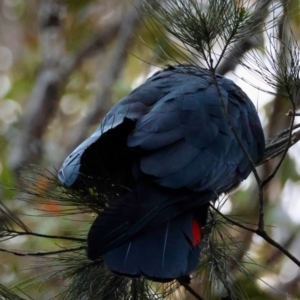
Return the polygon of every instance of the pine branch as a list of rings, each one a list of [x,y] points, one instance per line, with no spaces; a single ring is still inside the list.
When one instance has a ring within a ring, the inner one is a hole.
[[[25,298],[23,298],[14,293],[12,290],[7,288],[1,284],[0,285],[0,296],[1,300],[25,300]]]
[[[49,251],[45,251],[27,252],[18,252],[10,250],[4,249],[5,248],[0,248],[0,252],[3,252],[12,254],[18,256],[37,256],[35,257],[43,256],[47,256],[55,254],[59,254],[68,252],[72,252],[80,250],[86,249],[86,246],[79,246],[81,247],[65,248],[67,249]]]
[[[205,299],[201,297],[198,293],[194,291],[190,285],[183,280],[179,278],[177,280],[189,293],[195,297],[196,298],[194,299],[203,300]]]
[[[224,215],[219,211],[212,206],[212,207],[215,211],[227,221],[233,225],[234,225],[241,228],[256,234],[260,236],[270,244],[281,251],[283,253],[288,257],[297,265],[300,267],[300,260],[298,259],[293,255],[286,249],[270,237],[265,230],[260,228],[254,229],[243,225],[239,222],[237,222],[231,219],[231,218]]]
[[[50,235],[42,234],[29,231],[22,232],[14,230],[8,230],[7,228],[6,232],[13,238],[17,236],[25,236],[23,235],[30,236],[40,237],[44,238],[57,239],[67,240],[77,242],[86,242],[86,239],[69,236]]]

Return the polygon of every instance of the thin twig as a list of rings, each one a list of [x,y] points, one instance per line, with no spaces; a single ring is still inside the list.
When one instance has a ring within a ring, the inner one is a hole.
[[[213,68],[211,71],[212,77],[214,81],[214,84],[217,90],[218,96],[220,99],[222,105],[223,111],[224,114],[229,124],[230,128],[234,135],[234,136],[240,147],[246,156],[251,166],[252,171],[259,186],[261,184],[261,180],[259,175],[256,169],[256,165],[254,163],[247,150],[242,142],[240,137],[239,137],[232,121],[229,115],[221,92],[220,89],[216,76],[215,70]]]
[[[266,234],[264,227],[264,206],[265,206],[263,194],[263,189],[270,181],[275,175],[278,171],[282,164],[292,143],[293,126],[295,118],[295,115],[292,115],[290,122],[289,130],[288,134],[288,138],[281,157],[278,163],[275,167],[271,174],[266,177],[259,185],[259,211],[258,232],[261,234]],[[286,17],[287,11],[286,5],[284,8],[284,13],[281,20],[278,24],[279,32],[279,39],[283,41],[284,35],[285,23],[284,21]],[[290,92],[288,83],[286,86],[287,92],[291,101],[293,109],[294,114],[296,109],[293,99],[291,91]],[[284,59],[286,47],[280,46],[279,63]]]
[[[197,299],[200,300],[206,300],[200,296],[190,285],[183,280],[179,278],[175,279],[188,291]]]
[[[281,250],[277,248],[276,249],[272,254],[267,256],[266,260],[265,265],[270,265],[270,264],[274,265],[274,263],[276,263],[283,254]],[[283,244],[282,246],[286,249],[290,247],[291,245],[295,240],[296,239],[298,230],[295,230],[286,240]],[[299,230],[299,227],[298,228]]]
[[[4,248],[0,248],[0,252],[4,252],[12,254],[18,256],[45,256],[50,255],[63,253],[77,251],[86,249],[86,246],[82,246],[78,247],[68,248],[61,250],[47,251],[29,252],[25,252],[23,253],[5,249]]]
[[[66,240],[82,242],[86,242],[86,239],[73,237],[69,236],[63,236],[49,235],[41,234],[29,231],[30,232],[23,232],[11,230],[5,230],[8,232],[14,234],[16,234],[16,236],[28,235],[33,236],[45,238],[58,239],[62,239]]]
[[[212,205],[209,206],[218,214],[227,221],[233,225],[234,225],[241,228],[251,232],[254,233],[256,233],[256,230],[249,227],[243,225],[239,222],[237,222],[235,221],[223,214],[216,208]]]
[[[281,251],[288,257],[297,265],[300,267],[300,261],[293,255],[287,250],[282,246],[271,238],[264,229],[262,231],[260,228],[254,229],[247,227],[238,222],[234,221],[228,217],[223,214],[213,206],[211,205],[212,208],[221,216],[227,221],[232,224],[239,227],[256,234],[260,236],[270,244]]]
[[[263,36],[261,33],[257,33],[251,37],[247,36],[243,39],[238,40],[233,47],[232,46],[228,55],[224,56],[222,61],[217,68],[217,73],[223,75],[230,71],[234,71],[239,63],[244,57],[245,53],[263,43]],[[264,21],[268,15],[269,11],[268,10],[268,6],[271,2],[271,0],[260,0],[257,7],[253,13],[254,16],[252,24],[249,27],[249,32],[251,32],[252,28],[256,26]]]
[[[279,162],[276,166],[274,170],[267,178],[263,180],[262,185],[263,186],[264,186],[269,183],[272,178],[274,178],[275,175],[279,169],[283,162],[291,145],[293,145],[292,141],[293,133],[293,126],[295,119],[295,115],[294,113],[291,117],[290,123],[289,132],[285,149],[284,148],[283,154]],[[293,111],[295,114],[296,108],[295,104],[292,100],[291,103],[293,107]],[[289,92],[290,99],[293,100],[292,94],[290,93]]]
[[[300,267],[300,261],[293,255],[287,250],[282,246],[271,238],[266,232],[265,230],[256,229],[255,233],[260,236],[270,244],[281,251],[288,257],[298,266]]]
[[[291,111],[290,109],[286,115],[287,116],[300,116],[300,113],[293,112],[292,109]]]

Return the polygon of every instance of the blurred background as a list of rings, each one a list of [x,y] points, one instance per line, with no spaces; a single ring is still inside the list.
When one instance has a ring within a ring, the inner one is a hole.
[[[0,0],[0,181],[3,187],[15,185],[22,186],[20,178],[25,167],[30,169],[33,164],[44,167],[54,174],[68,154],[94,130],[110,107],[161,67],[173,62],[165,55],[165,50],[178,61],[183,61],[182,56],[172,49],[166,41],[156,39],[156,31],[165,29],[151,26],[141,1],[94,0]],[[244,288],[250,299],[300,299],[300,269],[279,251],[251,232],[239,231],[234,233],[241,246],[255,262],[247,266],[251,271],[257,288],[253,289],[244,274],[236,275],[234,280]],[[299,144],[295,144],[290,150],[281,168],[266,189],[266,222],[268,234],[300,259],[300,184]],[[289,126],[290,118],[286,114],[290,108],[289,102],[260,80],[248,73],[241,66],[224,61],[217,71],[235,81],[249,96],[256,105],[263,124],[267,140]],[[62,283],[50,281],[40,287],[28,285],[28,279],[39,275],[40,269],[34,269],[36,258],[20,257],[5,253],[0,253],[0,283],[8,287],[14,286],[25,291],[28,296],[20,292],[25,299],[50,299],[61,291]],[[47,234],[60,234],[74,230],[74,222],[69,218],[33,218],[29,216],[39,214],[37,208],[23,201],[18,201],[19,193],[14,189],[0,188],[0,198],[15,212],[20,214],[21,218],[32,231]],[[224,213],[237,216],[251,224],[256,224],[258,217],[257,187],[251,177],[229,198],[223,208]],[[57,249],[57,245],[46,239],[30,238],[25,236],[0,244],[10,249],[34,251]],[[290,0],[287,4],[292,11],[288,16],[296,41],[300,36],[300,0]],[[241,56],[250,50],[259,47],[257,43],[241,40]],[[260,173],[265,176],[271,172],[279,159],[274,159],[260,168]],[[260,34],[260,45],[268,46],[267,34]],[[43,210],[56,211],[58,207],[49,205],[38,207]],[[201,294],[205,289],[199,282],[196,288]],[[195,299],[186,294],[181,294],[178,298]],[[264,58],[264,51],[260,48],[258,52]],[[35,181],[46,180],[37,175]],[[288,30],[282,25],[279,31]],[[280,65],[280,54],[276,60]],[[274,94],[262,92],[266,89]],[[220,298],[216,288],[216,299]],[[240,259],[245,255],[241,250]]]

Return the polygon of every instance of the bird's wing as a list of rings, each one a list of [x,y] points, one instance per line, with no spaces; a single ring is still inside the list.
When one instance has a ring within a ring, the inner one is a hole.
[[[216,198],[216,195],[227,191],[248,176],[252,169],[244,148],[255,164],[264,153],[264,138],[255,108],[249,98],[231,81],[219,76],[215,78],[211,77],[209,71],[198,69],[185,72],[172,67],[156,74],[113,107],[95,133],[76,149],[67,159],[60,172],[60,180],[68,185],[73,185],[81,173],[90,178],[102,170],[106,171],[98,178],[97,185],[108,175],[115,181],[121,171],[126,175],[119,183],[131,182],[130,191],[123,192],[95,219],[88,236],[88,258],[96,259],[103,254],[107,264],[113,271],[134,276],[144,275],[165,280],[188,274],[196,268],[200,250],[201,228],[206,222],[209,201]],[[172,252],[172,246],[178,244],[177,250]],[[129,176],[132,181],[126,181]]]
[[[262,154],[264,147],[263,143],[264,139],[257,113],[251,101],[233,82],[222,77],[218,77],[218,88],[214,83],[211,77],[205,74],[201,77],[188,74],[174,73],[170,78],[173,83],[173,88],[160,99],[156,101],[147,114],[141,115],[137,120],[134,132],[128,137],[128,146],[144,150],[140,163],[140,168],[143,173],[152,176],[154,181],[163,186],[175,189],[185,187],[194,191],[208,191],[223,192],[233,184],[246,178],[252,170],[249,160],[243,151],[231,127],[233,127],[244,148],[255,163]],[[166,86],[170,83],[162,81]],[[225,116],[225,109],[229,116]]]
[[[151,78],[127,96],[120,100],[108,113],[93,134],[80,144],[65,160],[58,173],[58,177],[61,182],[68,186],[72,186],[75,182],[81,170],[82,164],[83,163],[82,158],[87,149],[95,144],[106,133],[111,134],[116,127],[128,127],[124,120],[124,119],[137,120],[142,115],[148,112],[158,99],[161,99],[167,92],[162,81],[170,76],[171,72],[163,73],[159,74],[159,80],[156,80],[155,76]],[[129,131],[125,137],[126,138],[129,133]]]
[[[218,88],[207,71],[199,69],[200,74],[181,73],[171,68],[157,73],[114,106],[94,133],[76,149],[71,154],[66,160],[59,173],[60,180],[67,185],[72,185],[78,176],[82,162],[82,156],[86,149],[95,143],[105,132],[109,135],[113,128],[125,126],[123,120],[128,119],[136,121],[132,134],[128,137],[127,146],[141,150],[140,170],[145,174],[152,176],[154,181],[163,186],[174,188],[186,187],[195,191],[210,190],[216,192],[221,192],[231,183],[245,179],[251,171],[249,161],[235,137],[224,111],[225,109],[240,140],[254,162],[261,158],[264,148],[264,140],[259,119],[251,100],[232,81],[220,76],[217,77]]]

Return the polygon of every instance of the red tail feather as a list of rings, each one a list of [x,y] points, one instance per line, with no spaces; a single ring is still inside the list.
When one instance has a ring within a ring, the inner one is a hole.
[[[199,244],[201,240],[202,237],[201,228],[196,220],[194,218],[192,225],[193,241],[193,246],[195,246]]]

